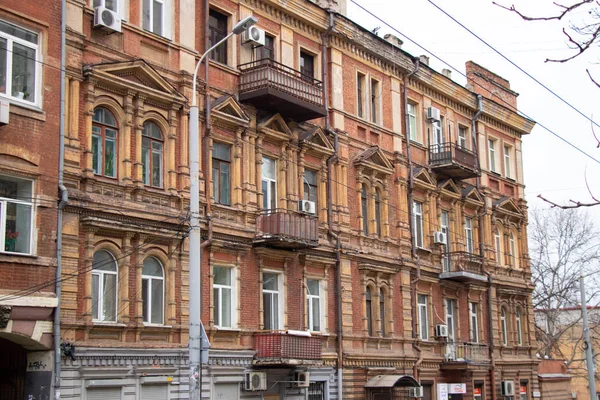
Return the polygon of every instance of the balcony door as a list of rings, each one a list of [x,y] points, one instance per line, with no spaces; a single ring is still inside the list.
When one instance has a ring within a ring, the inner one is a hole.
[[[443,151],[443,146],[445,142],[443,132],[443,118],[439,121],[432,121],[432,152],[437,153]]]
[[[262,168],[262,183],[263,205],[263,209],[266,211],[270,210],[275,211],[277,207],[277,188],[276,165],[276,160],[267,157],[263,157]]]
[[[441,246],[443,246],[443,253],[442,260],[443,272],[450,272],[450,260],[449,256],[450,246],[450,234],[449,219],[449,215],[447,211],[442,211],[440,218],[440,226],[441,232],[445,233],[445,243]]]

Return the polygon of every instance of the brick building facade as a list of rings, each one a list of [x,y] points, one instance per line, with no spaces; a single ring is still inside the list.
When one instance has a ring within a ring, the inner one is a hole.
[[[63,358],[62,398],[187,398],[188,293],[202,289],[202,318],[212,346],[202,377],[204,398],[377,399],[402,397],[418,381],[428,399],[442,399],[448,389],[452,398],[495,399],[510,381],[529,400],[538,389],[526,230],[527,208],[523,196],[521,136],[530,132],[534,124],[515,112],[516,98],[507,81],[474,63],[467,63],[467,89],[427,66],[427,60],[405,53],[393,38],[381,39],[344,17],[344,2],[246,0],[197,2],[192,0],[68,0],[65,182],[71,194],[64,218],[63,273],[75,276],[64,283],[61,301],[62,340],[76,346],[76,359]],[[202,288],[189,288],[187,272],[189,183],[188,114],[194,65],[207,45],[223,37],[239,19],[254,14],[266,35],[264,46],[256,47],[236,36],[211,54],[208,71],[200,68],[201,154]],[[41,157],[39,162],[57,164],[53,157]]]

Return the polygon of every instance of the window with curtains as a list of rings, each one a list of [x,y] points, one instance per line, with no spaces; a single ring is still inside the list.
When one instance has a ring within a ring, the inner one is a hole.
[[[263,272],[263,324],[265,330],[277,330],[282,329],[283,314],[282,305],[282,279],[283,275],[275,272]]]
[[[165,14],[165,0],[143,0],[143,29],[154,33],[162,36],[166,36],[164,31],[165,21],[164,22]]]
[[[379,295],[379,308],[380,326],[381,336],[385,337],[386,335],[386,325],[385,296],[386,298],[384,288],[380,288]]]
[[[308,327],[310,331],[317,332],[321,332],[325,330],[324,321],[324,292],[322,286],[322,281],[318,279],[306,279],[307,301],[307,307]]]
[[[418,141],[417,126],[417,104],[409,101],[407,104],[408,124],[408,133],[410,140],[414,141]]]
[[[116,120],[111,112],[105,108],[101,107],[97,107],[94,111],[92,119],[92,165],[94,174],[113,178],[117,178],[117,146],[118,126]]]
[[[217,142],[213,142],[212,161],[212,180],[214,201],[219,204],[227,205],[231,205],[231,177],[230,173],[231,169],[231,146]]]
[[[501,325],[502,341],[503,345],[507,346],[508,344],[508,335],[507,316],[507,312],[505,307],[501,307],[500,323]]]
[[[423,237],[423,220],[422,203],[413,200],[413,213],[412,217],[413,227],[413,235],[416,247],[422,248],[424,244]]]
[[[225,15],[215,10],[211,9],[209,12],[209,47],[211,47],[227,36],[228,32],[227,31],[228,16]],[[227,44],[224,43],[213,50],[210,54],[210,59],[223,64],[227,64]]]
[[[38,98],[38,93],[41,83],[38,75],[40,75],[39,70],[41,66],[39,63],[39,36],[35,33],[10,23],[0,20],[0,94],[8,97],[12,99],[29,103],[40,103]]]
[[[105,250],[99,250],[94,253],[92,269],[92,320],[100,322],[116,322],[117,310],[118,277],[117,276],[118,269],[117,262],[113,254]]]
[[[381,226],[381,201],[380,190],[376,188],[375,193],[375,217],[376,233],[379,237],[380,236],[382,235]]]
[[[164,324],[164,270],[160,261],[153,257],[148,257],[143,260],[142,277],[142,292],[143,314],[143,322],[151,324]]]
[[[0,176],[0,250],[10,253],[31,254],[33,251],[33,226],[35,220],[34,211],[34,206],[33,181],[6,176]]]
[[[365,184],[364,183],[361,187],[361,212],[363,227],[362,225],[362,230],[364,235],[368,235],[368,227],[369,223],[368,212],[368,205],[367,188]]]
[[[366,318],[368,335],[373,337],[373,325],[372,306],[373,308],[372,299],[372,293],[371,288],[367,285],[365,294],[366,302]]]
[[[144,123],[142,134],[142,169],[143,183],[146,185],[159,188],[163,188],[163,151],[164,145],[163,136],[158,126],[154,122],[148,121]]]
[[[275,210],[277,207],[277,187],[276,160],[268,157],[263,156],[262,167],[262,183],[263,205],[263,210]]]
[[[419,331],[420,339],[424,340],[428,340],[429,338],[428,309],[428,295],[418,294],[418,317]]]

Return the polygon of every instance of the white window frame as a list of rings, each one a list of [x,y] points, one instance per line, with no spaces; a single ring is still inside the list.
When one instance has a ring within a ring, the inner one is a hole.
[[[142,25],[144,30],[148,31],[161,36],[166,36],[166,12],[167,4],[166,0],[142,0]],[[155,31],[154,22],[154,4],[161,4],[161,27],[160,32]],[[147,4],[149,6],[148,13],[149,13],[148,20],[148,26],[144,26],[146,21],[144,17],[144,13],[146,12],[146,8]]]
[[[407,105],[408,124],[407,128],[408,132],[408,136],[411,141],[419,142],[418,131],[418,127],[417,120],[418,122],[417,113],[417,107],[418,107],[417,103],[408,100]],[[411,109],[412,106],[412,111]]]
[[[357,116],[362,119],[367,119],[367,100],[366,100],[369,95],[369,93],[366,86],[367,82],[367,74],[357,71],[356,78],[356,87],[357,109]],[[362,86],[359,78],[359,77],[362,78]],[[360,102],[358,101],[360,97]]]
[[[372,77],[370,77],[368,82],[369,84],[369,110],[370,112],[368,120],[373,123],[377,125],[383,125],[381,108],[382,88],[382,84],[380,80]],[[376,93],[373,93],[373,89],[375,89]],[[374,101],[372,100],[374,95]],[[375,88],[372,87],[375,86]]]
[[[498,265],[502,265],[502,243],[500,231],[497,228],[494,232],[495,249],[496,261]]]
[[[40,45],[40,33],[25,28],[17,24],[12,23],[2,18],[2,22],[33,34],[37,36],[37,43],[34,44],[30,42],[0,31],[0,38],[6,39],[6,72],[5,93],[0,93],[0,97],[6,98],[15,103],[19,103],[27,105],[33,105],[40,108],[42,103],[42,93],[41,86],[42,70],[41,66],[43,61]],[[34,102],[17,97],[12,96],[12,73],[14,49],[14,43],[26,47],[35,51],[34,70],[34,86],[33,90],[34,98]]]
[[[424,244],[423,225],[423,220],[422,203],[421,203],[413,199],[413,236],[415,239],[415,245],[420,248],[423,248]]]
[[[95,8],[100,6],[103,7],[107,8],[112,11],[117,13],[122,19],[126,19],[125,8],[125,4],[127,0],[112,0],[115,7],[111,8],[106,7],[106,0],[91,0],[90,2],[92,7]]]
[[[444,252],[442,256],[442,265],[445,272],[450,272],[450,258],[448,254],[450,251],[450,221],[449,212],[443,209],[440,214],[440,226],[441,232],[445,233],[445,241],[443,250]]]
[[[283,297],[284,299],[283,286],[283,275],[280,271],[264,270],[262,272],[262,278],[263,286],[262,284],[263,300],[263,329],[268,329],[264,323],[264,312],[265,308],[264,301],[265,294],[274,295],[278,296],[276,301],[278,309],[277,316],[278,320],[276,326],[273,327],[273,330],[283,330],[284,308],[284,304]],[[264,274],[271,274],[277,276],[277,290],[265,289],[264,286]]]
[[[109,271],[92,269],[92,275],[98,275],[98,289],[97,302],[98,318],[95,318],[92,311],[92,322],[109,323],[115,323],[119,317],[118,314],[119,309],[118,298],[119,276],[118,274],[119,270],[118,262],[112,252],[104,249],[98,249],[94,254],[99,251],[103,251],[107,253],[111,256],[116,268],[116,271]],[[103,300],[104,286],[104,282],[103,275],[115,275],[115,297],[114,301],[115,307],[115,320],[106,320],[101,317],[104,313],[104,304]],[[93,300],[93,292],[92,294],[92,302]]]
[[[36,210],[33,200],[35,191],[35,181],[28,179],[14,178],[7,175],[0,175],[0,180],[7,177],[10,182],[15,180],[25,182],[29,182],[31,186],[31,191],[27,200],[22,200],[0,197],[0,253],[6,253],[12,255],[34,255],[35,245],[34,238],[37,230],[34,224],[36,220],[35,216]],[[27,206],[30,207],[29,232],[29,252],[14,252],[6,251],[6,233],[7,211],[7,207],[8,203]]]
[[[307,278],[305,283],[306,285],[307,324],[308,330],[314,332],[326,332],[325,321],[325,289],[324,280],[317,278]],[[313,300],[316,299],[319,301],[319,317],[320,331],[313,330],[315,320],[314,322]],[[316,295],[310,292],[309,285],[309,281],[318,281],[319,293]]]
[[[479,343],[479,336],[478,313],[478,303],[474,302],[469,302],[469,316],[470,318],[469,322],[470,336],[469,338],[472,343]]]
[[[512,267],[516,268],[517,266],[516,245],[515,238],[513,232],[509,232],[509,246],[510,256],[512,263]]]
[[[277,160],[273,158],[269,157],[263,156],[262,164],[265,165],[265,160],[271,160],[274,165],[274,177],[269,177],[265,175],[265,168],[261,168],[261,193],[267,198],[263,200],[263,208],[266,210],[273,210],[277,208]],[[269,205],[274,201],[275,208],[264,208],[265,201]],[[262,184],[267,181],[267,190],[265,194],[262,190]],[[273,184],[274,182],[274,188]]]
[[[456,339],[456,299],[445,299],[446,307],[446,324],[448,328],[448,342],[454,343]]]
[[[496,145],[496,140],[494,139],[488,138],[488,156],[489,170],[492,172],[497,173],[496,163],[496,159],[495,155],[496,151],[495,147]]]
[[[517,336],[517,344],[520,346],[524,345],[523,344],[523,337],[522,326],[521,309],[517,307],[515,313],[516,330]]]
[[[422,294],[417,294],[418,311],[418,315],[419,333],[420,339],[425,341],[429,340],[428,304],[429,296]]]
[[[507,317],[507,313],[506,309],[503,305],[501,308],[500,322],[501,324],[502,342],[504,346],[508,346],[508,336]]]
[[[226,326],[222,325],[222,315],[219,315],[219,321],[215,320],[213,321],[215,326],[220,329],[233,329],[237,328],[237,303],[238,299],[237,282],[237,268],[224,265],[215,265],[213,268],[213,297],[214,295],[214,290],[217,289],[219,293],[218,298],[213,298],[214,305],[218,303],[219,310],[223,310],[222,303],[222,294],[223,290],[231,290],[231,305],[230,316],[231,326]],[[231,283],[229,286],[221,284],[214,283],[214,268],[223,268],[229,270]],[[213,319],[214,317],[214,311],[213,313]]]
[[[467,141],[468,135],[468,128],[464,126],[459,124],[458,127],[457,138],[457,142],[458,146],[463,148],[464,149],[468,149],[468,139]]]
[[[443,146],[445,142],[443,127],[443,117],[440,117],[440,121],[432,121],[431,123],[432,131],[432,135],[433,153],[438,153],[443,151]]]
[[[504,157],[504,173],[506,178],[512,179],[511,162],[511,147],[507,145],[503,145]]]
[[[165,269],[163,264],[157,257],[149,256],[144,258],[142,262],[149,258],[153,258],[157,261],[160,266],[162,270],[162,277],[160,277],[142,274],[142,286],[147,285],[146,289],[147,291],[148,298],[147,300],[148,304],[142,304],[143,308],[145,305],[147,308],[148,321],[143,321],[145,325],[164,325],[165,315]],[[162,286],[162,315],[162,321],[158,322],[151,322],[152,316],[152,303],[153,305],[152,296],[152,281],[160,281]]]
[[[470,217],[465,217],[465,222],[464,226],[465,232],[465,238],[466,252],[472,254],[473,254],[474,250],[474,249],[473,226],[472,228],[473,219]]]

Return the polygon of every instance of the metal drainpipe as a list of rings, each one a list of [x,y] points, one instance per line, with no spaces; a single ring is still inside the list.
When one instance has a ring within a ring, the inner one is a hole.
[[[418,382],[419,378],[419,367],[424,359],[423,355],[422,350],[419,345],[420,339],[417,334],[417,312],[418,308],[417,299],[417,285],[421,275],[420,259],[417,255],[417,268],[415,278],[411,282],[411,293],[413,301],[413,307],[411,308],[412,326],[413,341],[412,346],[419,354],[419,356],[413,367],[413,376]]]
[[[208,224],[208,239],[201,244],[201,248],[205,248],[212,243],[213,231],[213,227],[210,196],[209,197],[211,178],[211,174],[208,170],[209,163],[208,162],[210,156],[208,143],[210,134],[212,129],[211,116],[211,109],[209,87],[209,72],[210,56],[207,56],[205,62],[205,131],[203,137],[203,164],[205,183],[206,211],[206,216]],[[209,4],[209,0],[205,0],[205,48],[209,49],[209,15],[210,9]]]
[[[485,266],[485,246],[484,242],[485,232],[483,224],[488,209],[487,200],[484,195],[484,201],[483,210],[478,217],[479,249],[482,262],[482,272],[487,276],[488,282],[488,294],[487,298],[488,316],[489,342],[489,352],[491,365],[490,374],[490,383],[492,390],[491,396],[492,400],[496,400],[495,379],[495,365],[493,333],[492,304],[491,291],[493,280],[491,274]],[[472,119],[472,136],[474,151],[476,155],[477,164],[477,168],[480,169],[480,163],[477,143],[476,122],[483,111],[482,100],[482,96],[477,94],[477,105],[478,109]],[[477,190],[479,191],[481,186],[481,178],[477,176],[476,181]]]
[[[61,280],[62,270],[62,236],[63,210],[68,200],[68,193],[67,189],[64,185],[64,163],[65,141],[65,114],[66,106],[65,102],[66,84],[66,0],[61,0],[61,65],[60,74],[61,78],[60,95],[59,149],[58,184],[60,195],[57,212],[56,251],[57,264],[56,269],[56,289],[57,305],[55,309],[53,325],[54,351],[54,396],[55,400],[60,400],[61,362],[61,348],[60,350],[61,338],[60,331],[61,327],[60,323],[61,301],[62,284]]]
[[[342,315],[342,297],[341,274],[341,239],[333,228],[332,181],[332,166],[334,161],[338,159],[338,149],[339,141],[337,132],[331,129],[329,118],[329,76],[327,68],[327,38],[334,29],[334,15],[332,11],[328,10],[329,17],[327,30],[322,36],[322,63],[323,85],[323,98],[326,116],[325,119],[325,131],[334,135],[334,153],[327,160],[328,171],[327,190],[327,207],[328,229],[328,235],[336,241],[336,279],[337,293],[336,297],[337,331],[338,356],[337,365],[337,381],[338,399],[343,398],[343,338]]]

